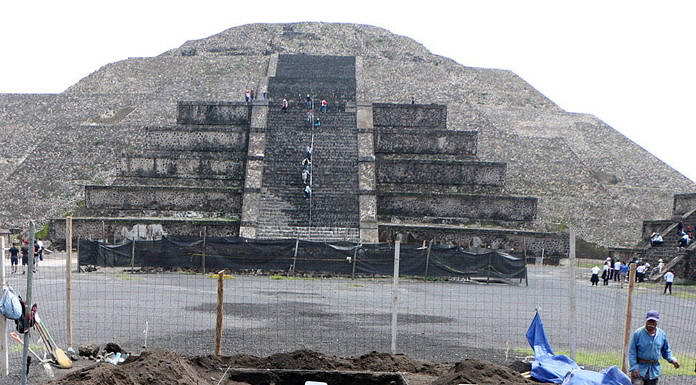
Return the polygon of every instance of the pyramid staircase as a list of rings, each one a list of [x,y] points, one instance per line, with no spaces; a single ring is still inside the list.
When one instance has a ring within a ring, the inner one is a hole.
[[[667,261],[661,273],[651,275],[650,280],[659,281],[667,270],[672,270],[679,277],[692,280],[696,278],[696,266],[693,266],[693,260],[696,253],[696,243],[692,242],[686,249],[679,249],[678,244],[678,226],[680,222],[685,229],[692,227],[696,228],[696,194],[675,194],[674,199],[672,217],[667,220],[648,220],[643,222],[641,256],[642,260],[656,267],[659,260]],[[658,232],[663,236],[664,244],[657,246],[651,246],[650,237],[653,232]]]

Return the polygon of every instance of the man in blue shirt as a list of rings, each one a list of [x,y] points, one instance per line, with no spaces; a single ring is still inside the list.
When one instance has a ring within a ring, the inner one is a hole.
[[[646,318],[645,326],[640,328],[633,333],[629,347],[629,361],[631,378],[635,379],[642,378],[644,385],[656,385],[660,374],[660,366],[659,361],[660,356],[669,362],[676,368],[680,366],[670,349],[666,333],[661,329],[656,327],[661,315],[656,311],[652,310],[647,313]]]

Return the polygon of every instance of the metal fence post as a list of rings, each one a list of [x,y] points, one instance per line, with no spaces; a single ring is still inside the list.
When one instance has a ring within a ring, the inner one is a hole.
[[[203,250],[201,262],[202,273],[206,275],[206,264],[207,244],[207,226],[204,226],[203,239]]]
[[[434,239],[431,239],[428,246],[426,256],[425,269],[424,276],[427,281],[429,269],[429,262],[431,251],[432,246]]]
[[[399,296],[398,294],[399,272],[400,249],[401,235],[397,233],[397,237],[395,242],[394,257],[393,285],[392,288],[392,303],[391,326],[391,353],[396,354],[397,325],[398,305]]]
[[[72,262],[72,217],[67,217],[66,220],[66,336],[68,347],[73,347],[72,307],[72,272],[71,268]]]
[[[570,326],[569,330],[570,348],[570,356],[574,361],[576,358],[576,348],[577,326],[576,288],[576,255],[575,244],[576,239],[575,230],[571,229],[569,232],[569,259],[568,263],[569,285],[569,322]]]
[[[29,237],[28,252],[28,264],[26,298],[26,308],[23,316],[28,320],[31,314],[32,300],[32,287],[33,279],[34,259],[35,225],[33,221],[30,221]],[[27,385],[28,361],[27,363],[28,350],[30,342],[29,336],[31,332],[27,331],[24,335],[22,353],[22,362],[21,385]]]
[[[2,375],[7,376],[9,373],[9,367],[8,362],[9,358],[7,333],[6,332],[6,317],[0,317],[0,331],[2,331],[2,336],[0,336],[0,356]],[[6,281],[5,276],[6,272],[5,251],[6,246],[4,234],[0,233],[0,240],[1,244],[0,255],[0,286],[5,287]]]

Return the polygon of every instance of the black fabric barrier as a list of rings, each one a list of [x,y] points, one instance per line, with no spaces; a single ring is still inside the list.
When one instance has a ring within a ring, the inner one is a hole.
[[[136,266],[145,267],[180,268],[213,271],[224,269],[235,271],[261,270],[266,271],[293,271],[297,273],[326,273],[346,275],[392,275],[394,263],[394,244],[356,244],[348,242],[325,243],[300,240],[261,240],[232,237],[193,238],[189,237],[167,237],[156,241],[138,241],[115,245],[110,245],[94,241],[79,240],[79,264],[112,267]],[[428,248],[403,243],[400,248],[399,275],[404,276],[435,277],[482,277],[507,280],[515,278],[524,279],[527,273],[524,259],[494,250],[483,249],[475,252],[454,246],[434,245]]]

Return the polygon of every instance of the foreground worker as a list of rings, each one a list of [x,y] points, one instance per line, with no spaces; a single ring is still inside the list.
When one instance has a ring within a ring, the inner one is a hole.
[[[633,333],[629,347],[629,361],[631,378],[634,384],[656,385],[661,372],[659,360],[661,356],[676,368],[680,366],[676,358],[673,356],[668,342],[667,335],[663,330],[656,327],[661,315],[656,311],[649,311],[646,315],[646,319],[645,326],[640,328]]]

